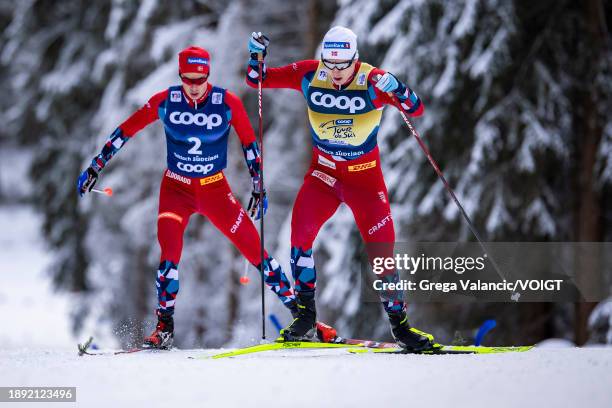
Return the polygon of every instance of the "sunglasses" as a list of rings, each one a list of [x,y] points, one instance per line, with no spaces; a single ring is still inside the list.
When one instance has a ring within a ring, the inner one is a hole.
[[[324,66],[330,70],[337,69],[341,71],[346,69],[350,67],[354,60],[355,56],[354,54],[353,56],[350,60],[346,61],[338,62],[332,62],[328,60],[322,59]]]
[[[208,74],[201,77],[197,78],[189,78],[181,75],[180,77],[182,82],[189,85],[200,85],[205,84],[208,78]]]

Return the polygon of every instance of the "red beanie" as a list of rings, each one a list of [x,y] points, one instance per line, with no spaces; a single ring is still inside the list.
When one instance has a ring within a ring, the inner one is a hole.
[[[197,73],[208,74],[210,69],[209,65],[210,63],[210,55],[205,49],[198,47],[192,46],[185,49],[179,53],[179,73]]]

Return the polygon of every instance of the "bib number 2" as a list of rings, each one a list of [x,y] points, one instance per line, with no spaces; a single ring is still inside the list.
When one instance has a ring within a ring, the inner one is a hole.
[[[196,137],[192,137],[188,138],[188,141],[193,143],[195,145],[189,149],[188,153],[194,155],[202,155],[202,151],[200,149],[202,143],[200,139]]]

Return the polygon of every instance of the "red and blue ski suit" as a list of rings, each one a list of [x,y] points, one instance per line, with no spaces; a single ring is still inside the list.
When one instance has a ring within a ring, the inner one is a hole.
[[[164,172],[160,190],[158,220],[158,239],[161,249],[160,264],[157,273],[158,311],[163,314],[172,314],[179,287],[178,270],[183,244],[183,235],[190,216],[195,213],[205,216],[231,241],[250,263],[260,268],[260,238],[253,223],[232,192],[223,171],[226,166],[228,136],[232,125],[240,139],[251,175],[254,179],[259,176],[259,154],[253,130],[243,105],[239,98],[227,90],[208,84],[205,94],[199,101],[192,101],[185,94],[181,86],[175,86],[154,95],[146,104],[133,114],[115,130],[98,156],[94,158],[92,165],[100,171],[126,141],[146,126],[159,119],[164,124],[167,146],[167,168]],[[277,261],[266,253],[264,263],[265,282],[287,307],[294,308],[295,298],[289,282]]]
[[[341,89],[333,84],[324,65],[319,60],[307,60],[276,68],[264,67],[263,88],[289,88],[301,92],[306,99],[313,146],[312,160],[294,204],[291,225],[291,265],[297,294],[314,293],[316,282],[316,270],[312,252],[313,243],[321,227],[335,212],[341,203],[346,203],[353,213],[362,237],[366,244],[370,261],[379,256],[393,256],[395,234],[386,185],[383,177],[377,143],[377,134],[384,105],[394,104],[391,97],[374,86],[375,82],[385,71],[357,61],[353,78]],[[401,84],[397,95],[404,110],[411,116],[420,116],[424,109],[422,102],[410,89]],[[383,298],[383,305],[388,312],[396,312],[403,309],[403,299],[396,293]],[[247,84],[256,88],[259,78],[258,67],[250,64],[247,73]],[[382,275],[392,281],[397,280],[397,273],[393,270]]]

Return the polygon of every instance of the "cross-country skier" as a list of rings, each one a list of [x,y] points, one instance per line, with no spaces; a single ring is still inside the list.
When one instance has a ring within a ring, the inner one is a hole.
[[[182,250],[184,231],[192,214],[198,213],[208,218],[222,233],[226,235],[251,264],[259,269],[261,262],[259,235],[247,212],[258,220],[267,209],[267,197],[260,204],[260,155],[253,131],[243,105],[238,97],[225,89],[214,86],[208,81],[210,70],[210,57],[207,51],[198,47],[189,47],[179,53],[179,74],[182,84],[157,93],[141,108],[133,114],[112,133],[101,151],[78,179],[78,192],[81,196],[92,189],[102,171],[111,159],[127,141],[147,125],[159,119],[164,125],[167,144],[167,167],[161,181],[158,218],[158,238],[161,249],[160,265],[157,272],[158,322],[155,331],[143,341],[146,347],[169,348],[174,340],[173,317],[176,297],[179,289],[178,268]],[[234,127],[241,142],[253,185],[253,197],[246,212],[233,195],[223,172],[226,166],[227,146],[230,125]],[[277,261],[266,253],[264,263],[265,282],[289,309],[296,313],[296,301],[288,280]]]
[[[327,32],[322,42],[320,60],[306,60],[275,68],[268,68],[263,64],[262,87],[267,88],[289,88],[301,92],[306,100],[313,145],[312,162],[293,206],[291,241],[291,264],[299,310],[296,319],[281,333],[286,341],[311,340],[315,333],[316,316],[315,299],[316,267],[313,258],[313,243],[322,225],[331,217],[342,202],[346,203],[352,211],[361,234],[369,249],[368,256],[392,256],[395,236],[386,187],[381,170],[377,135],[384,105],[395,104],[389,93],[399,100],[403,109],[412,117],[423,114],[423,104],[416,94],[393,75],[359,60],[356,35],[347,28],[336,26]],[[433,346],[433,336],[409,326],[401,292],[382,294],[383,305],[389,317],[393,336],[400,346],[413,350],[423,350]],[[258,57],[266,57],[269,40],[260,33],[253,33],[249,41],[250,58],[246,78],[248,86],[257,87],[260,76]],[[394,268],[386,273],[385,278],[391,282],[399,278]]]

